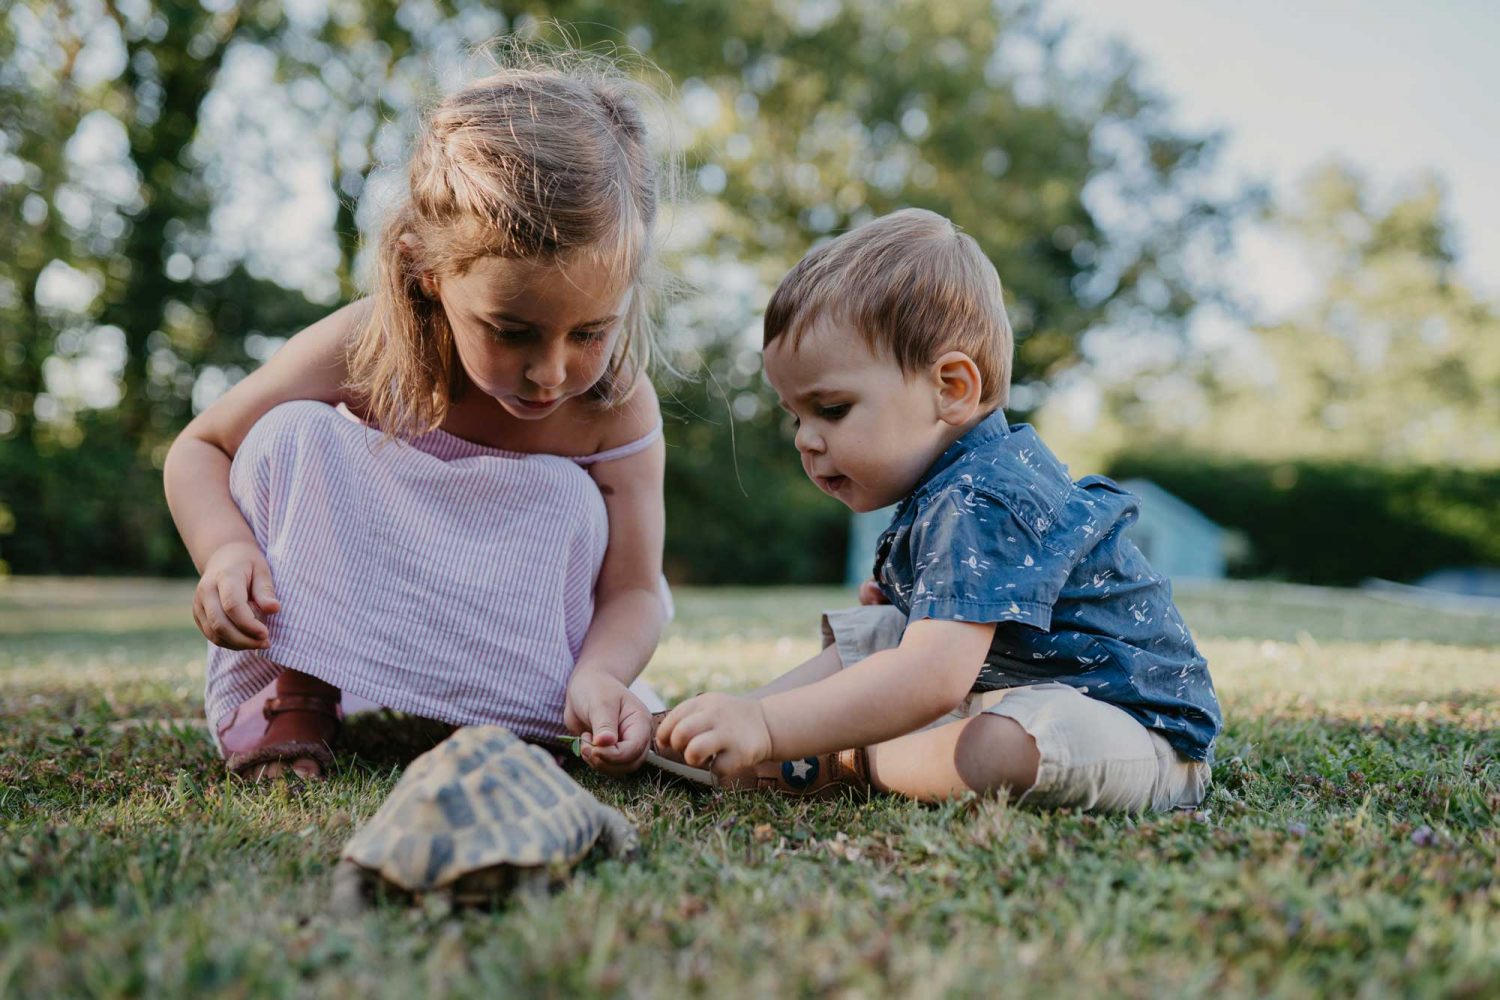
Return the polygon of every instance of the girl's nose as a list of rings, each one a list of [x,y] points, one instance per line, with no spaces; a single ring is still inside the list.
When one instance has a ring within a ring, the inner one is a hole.
[[[560,350],[550,350],[531,359],[525,374],[531,383],[542,389],[554,389],[562,386],[566,376],[566,368],[564,352]]]

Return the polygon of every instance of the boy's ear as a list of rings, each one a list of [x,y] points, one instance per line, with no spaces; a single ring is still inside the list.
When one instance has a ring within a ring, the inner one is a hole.
[[[931,371],[938,394],[937,399],[939,419],[951,425],[957,426],[968,422],[979,409],[983,390],[981,373],[970,355],[951,350],[932,362]]]
[[[404,233],[397,241],[399,249],[403,257],[410,263],[414,263],[420,259],[423,247],[421,241],[414,233]],[[423,294],[429,298],[436,298],[438,293],[438,282],[436,277],[430,270],[421,269],[418,275],[419,286]]]

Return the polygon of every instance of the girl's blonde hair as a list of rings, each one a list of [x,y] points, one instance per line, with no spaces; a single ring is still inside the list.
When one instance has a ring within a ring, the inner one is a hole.
[[[655,229],[663,180],[671,178],[671,161],[653,144],[641,106],[656,99],[650,89],[627,78],[612,57],[566,53],[543,60],[532,58],[477,81],[441,101],[425,118],[408,168],[409,194],[387,218],[376,247],[372,314],[352,346],[349,362],[350,388],[368,418],[393,437],[410,438],[439,426],[463,383],[451,329],[441,303],[422,290],[422,274],[459,275],[486,256],[562,261],[586,253],[601,266],[626,269],[633,279],[619,344],[593,397],[606,404],[623,397],[650,363],[653,308],[662,283],[655,257]]]

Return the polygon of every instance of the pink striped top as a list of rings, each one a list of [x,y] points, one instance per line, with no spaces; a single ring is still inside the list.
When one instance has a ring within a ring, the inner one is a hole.
[[[312,674],[352,695],[404,712],[459,724],[499,723],[528,738],[550,740],[561,736],[565,688],[593,615],[594,587],[607,544],[608,524],[603,498],[585,466],[641,452],[660,436],[661,427],[622,447],[582,457],[517,453],[481,446],[436,429],[405,444],[387,440],[343,409],[303,400],[279,405],[257,422],[235,456],[230,490],[270,562],[281,610],[268,618],[270,649],[238,652],[209,646],[206,683],[206,713],[226,753],[254,743],[265,727],[257,718],[238,719],[237,709],[274,679],[279,664]]]

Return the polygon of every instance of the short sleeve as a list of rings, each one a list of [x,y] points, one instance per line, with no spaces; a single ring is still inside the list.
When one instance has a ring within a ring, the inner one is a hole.
[[[910,592],[910,621],[923,618],[975,622],[1017,622],[1045,631],[1050,629],[1052,609],[1072,568],[1068,557],[1054,550],[998,497],[969,487],[954,487],[937,494],[917,515],[909,536],[913,580]]]

